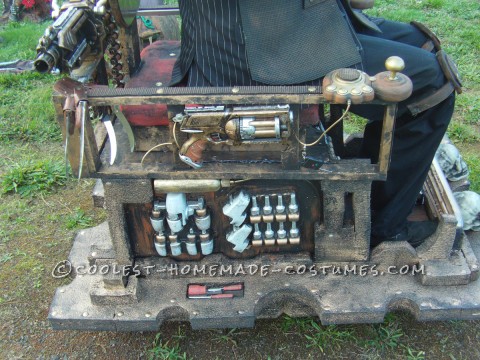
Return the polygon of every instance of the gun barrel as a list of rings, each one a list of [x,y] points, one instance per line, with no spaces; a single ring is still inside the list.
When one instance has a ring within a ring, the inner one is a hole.
[[[49,72],[58,64],[60,57],[60,51],[57,46],[51,46],[47,51],[41,52],[37,55],[37,57],[34,62],[34,66],[37,71],[41,73],[45,73]]]

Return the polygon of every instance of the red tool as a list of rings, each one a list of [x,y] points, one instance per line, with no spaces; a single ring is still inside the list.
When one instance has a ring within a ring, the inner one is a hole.
[[[191,284],[188,287],[187,294],[188,298],[192,298],[195,296],[204,296],[227,295],[231,295],[232,298],[235,294],[234,292],[243,291],[243,284],[238,284],[230,285],[219,287],[208,287],[207,285]]]

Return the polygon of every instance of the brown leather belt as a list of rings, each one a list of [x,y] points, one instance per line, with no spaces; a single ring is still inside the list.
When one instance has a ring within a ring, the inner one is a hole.
[[[412,115],[416,115],[438,104],[444,100],[454,91],[461,95],[462,91],[462,85],[456,65],[449,55],[447,55],[444,50],[440,50],[436,53],[436,57],[443,72],[448,82],[435,92],[415,102],[408,105],[407,106]]]

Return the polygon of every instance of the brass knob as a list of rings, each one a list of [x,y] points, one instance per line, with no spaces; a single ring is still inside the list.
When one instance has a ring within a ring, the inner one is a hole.
[[[405,68],[405,64],[403,59],[397,56],[390,56],[385,62],[385,66],[388,71],[390,71],[390,75],[388,79],[393,81],[398,79],[397,76],[397,72],[401,71]]]

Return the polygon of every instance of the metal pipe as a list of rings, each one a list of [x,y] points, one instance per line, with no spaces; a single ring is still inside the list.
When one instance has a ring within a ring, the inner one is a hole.
[[[145,8],[139,8],[136,13],[137,16],[162,16],[175,15],[179,15],[180,13],[178,8],[151,8],[153,9]]]
[[[167,193],[196,193],[211,192],[218,191],[221,187],[221,180],[202,180],[154,180],[153,186],[155,195]]]

